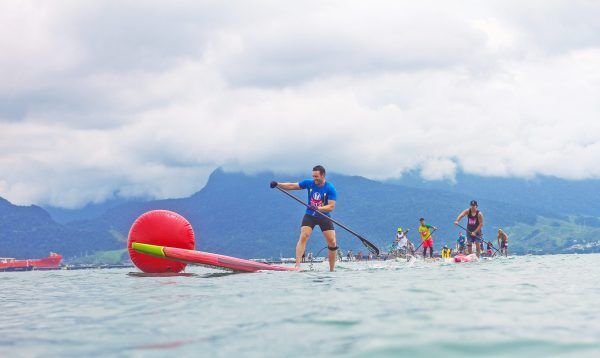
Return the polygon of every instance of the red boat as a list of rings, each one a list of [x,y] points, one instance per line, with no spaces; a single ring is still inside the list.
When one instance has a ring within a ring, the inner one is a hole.
[[[58,267],[63,257],[59,254],[51,252],[49,256],[45,258],[39,259],[31,259],[19,260],[12,258],[0,258],[0,271],[13,270],[18,271],[22,270],[47,269],[59,268]]]

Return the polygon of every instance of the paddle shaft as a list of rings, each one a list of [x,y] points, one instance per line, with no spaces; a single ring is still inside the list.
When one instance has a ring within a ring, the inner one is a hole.
[[[427,239],[422,240],[421,244],[415,249],[415,254],[418,251],[425,241],[427,241],[430,237],[431,239],[431,235],[438,229],[434,229],[429,233],[429,237],[428,235]]]
[[[461,228],[467,232],[467,234],[471,233],[474,236],[480,239],[480,240],[484,241],[482,235],[478,235],[473,232],[471,232],[466,228],[462,226],[459,224],[456,225]],[[490,241],[490,245],[495,251],[495,253],[499,252],[499,250],[495,248],[493,244],[492,245]]]
[[[373,244],[364,238],[359,234],[350,229],[329,216],[317,210],[315,212],[320,214],[323,217],[329,220],[338,226],[344,229],[348,232],[357,237],[369,251],[378,256],[379,254],[379,249]],[[275,187],[280,191],[296,201],[309,209],[311,209],[309,205],[304,202],[288,192],[281,188]]]

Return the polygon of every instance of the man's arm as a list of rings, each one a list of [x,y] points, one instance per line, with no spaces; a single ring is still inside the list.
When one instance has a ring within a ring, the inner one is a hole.
[[[331,212],[335,209],[336,203],[336,201],[334,200],[329,200],[327,205],[319,207],[318,206],[318,211],[323,212]]]
[[[484,222],[484,218],[482,213],[480,212],[478,213],[479,219],[479,223],[478,227],[474,230],[474,233],[480,232],[483,226]]]
[[[454,223],[456,225],[458,225],[461,219],[466,216],[469,209],[467,209],[460,213],[459,215]]]
[[[318,208],[318,211],[327,213],[331,212],[335,209],[337,197],[337,192],[333,186],[334,185],[329,185],[329,186],[328,190],[326,194],[328,198],[327,203],[327,205],[322,206]]]
[[[286,190],[298,190],[302,189],[299,184],[300,183],[278,183],[277,182],[276,187]]]

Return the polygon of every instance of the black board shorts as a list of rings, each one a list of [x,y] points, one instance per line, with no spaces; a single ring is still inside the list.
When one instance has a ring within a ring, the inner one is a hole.
[[[467,244],[470,245],[474,243],[482,243],[483,241],[482,239],[477,236],[469,234],[467,236]]]
[[[334,226],[332,222],[329,220],[321,216],[317,217],[311,215],[305,214],[302,220],[302,222],[301,226],[307,226],[311,228],[311,229],[315,229],[313,228],[318,225],[320,228],[322,232],[330,230],[334,230]]]

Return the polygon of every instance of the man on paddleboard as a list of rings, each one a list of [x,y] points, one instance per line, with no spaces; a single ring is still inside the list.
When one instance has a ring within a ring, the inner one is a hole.
[[[492,246],[493,246],[491,242],[492,241],[488,241],[486,244],[486,250],[487,250],[486,252],[488,256],[488,257],[492,257],[493,255]]]
[[[451,258],[451,254],[452,250],[445,245],[444,246],[441,252],[441,257],[445,259],[447,258]]]
[[[396,237],[395,244],[397,252],[402,256],[404,256],[408,254],[408,241],[407,232],[410,230],[403,231],[402,227],[398,227]]]
[[[467,241],[468,253],[472,254],[473,252],[472,246],[475,242],[477,255],[479,257],[481,253],[481,248],[482,238],[481,240],[483,223],[484,223],[483,215],[478,209],[478,205],[477,201],[473,200],[470,203],[470,207],[459,214],[454,224],[458,226],[460,221],[463,217],[467,216],[468,220],[467,227]]]
[[[459,234],[456,245],[456,251],[459,253],[464,254],[466,239],[462,232],[459,232]]]
[[[505,254],[503,255],[507,256],[508,244],[508,237],[506,233],[501,229],[499,229],[497,238],[498,244],[500,251],[500,255]]]
[[[430,251],[430,257],[433,258],[433,240],[432,233],[431,229],[436,230],[438,229],[434,226],[426,224],[424,218],[419,218],[420,224],[418,231],[421,235],[423,241],[422,246],[423,244],[423,258],[425,258],[428,247]]]
[[[306,189],[308,193],[308,207],[302,220],[300,237],[296,246],[296,262],[295,267],[299,269],[302,256],[305,250],[307,242],[315,226],[319,226],[327,242],[329,252],[328,256],[329,260],[330,271],[334,271],[336,260],[336,252],[338,248],[336,244],[336,237],[333,223],[318,212],[322,213],[329,217],[331,212],[335,209],[337,194],[335,187],[331,183],[326,181],[326,172],[324,166],[318,165],[312,169],[312,179],[308,179],[297,183],[278,183],[274,181],[270,184],[271,188],[278,187],[285,190],[299,190]]]

